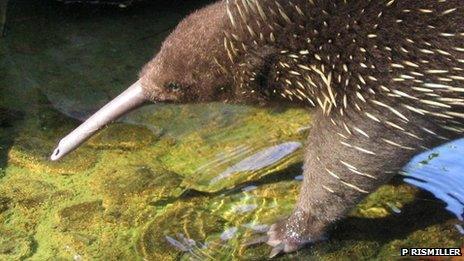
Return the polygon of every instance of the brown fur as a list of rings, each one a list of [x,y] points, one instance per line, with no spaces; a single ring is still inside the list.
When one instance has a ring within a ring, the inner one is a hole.
[[[268,243],[286,252],[294,251],[306,243],[319,240],[329,225],[341,218],[360,200],[386,182],[396,173],[417,153],[462,135],[464,128],[463,114],[464,100],[462,86],[464,78],[464,29],[464,9],[460,0],[440,2],[433,0],[416,1],[410,0],[380,1],[359,0],[345,1],[314,0],[274,1],[262,0],[248,6],[243,5],[243,1],[231,0],[229,5],[222,1],[207,7],[187,17],[166,40],[160,52],[142,71],[141,76],[147,96],[156,101],[185,102],[227,101],[234,102],[282,102],[303,104],[308,107],[317,106],[318,113],[309,136],[304,164],[304,180],[298,203],[292,216],[272,227]],[[168,87],[170,82],[177,82],[181,89]]]
[[[220,86],[228,86],[232,84],[230,77],[222,72],[220,68],[213,58],[217,57],[220,61],[225,59],[223,47],[223,29],[227,21],[222,3],[216,3],[197,11],[181,22],[163,44],[161,49],[154,59],[145,66],[140,75],[148,97],[157,101],[186,102],[201,102],[217,100],[220,93]],[[182,92],[169,93],[165,86],[170,83],[176,83],[182,88]]]

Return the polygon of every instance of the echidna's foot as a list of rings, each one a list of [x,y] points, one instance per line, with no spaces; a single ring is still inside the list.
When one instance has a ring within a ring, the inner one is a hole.
[[[323,240],[324,238],[324,234],[325,224],[317,219],[312,215],[300,210],[295,210],[295,212],[287,219],[272,225],[267,233],[268,235],[268,239],[267,244],[273,247],[273,248],[270,254],[270,259],[276,256],[280,253],[288,253],[296,251],[308,244]]]

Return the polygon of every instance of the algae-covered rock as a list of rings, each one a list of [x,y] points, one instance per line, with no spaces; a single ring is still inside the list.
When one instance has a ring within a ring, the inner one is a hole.
[[[57,188],[53,185],[45,181],[31,178],[27,180],[21,179],[11,179],[4,182],[0,185],[0,191],[3,196],[7,196],[12,204],[18,205],[27,209],[38,207],[42,204],[47,202],[57,192]]]
[[[392,184],[388,184],[381,187],[374,193],[370,195],[353,210],[351,214],[353,216],[359,217],[374,218],[379,218],[388,216],[393,214],[397,214],[401,212],[401,208],[405,205],[414,201],[416,194],[417,196],[418,190],[412,187],[405,184],[394,185]]]
[[[11,163],[30,170],[37,173],[45,172],[50,173],[64,174],[67,175],[79,173],[88,170],[95,164],[98,157],[97,151],[84,147],[74,153],[68,158],[58,163],[49,161],[50,152],[56,144],[54,142],[36,137],[18,137],[15,141],[14,145],[10,150],[8,154]]]
[[[53,229],[53,234],[48,235],[50,241],[55,241],[52,247],[58,248],[54,256],[61,256],[66,257],[78,255],[86,258],[92,256],[96,257],[100,255],[93,250],[94,246],[103,247],[105,240],[105,227],[108,226],[104,221],[104,208],[101,200],[92,200],[88,201],[72,203],[69,205],[61,206],[56,212],[52,226],[48,229]],[[44,239],[42,234],[39,238]]]
[[[146,165],[138,165],[129,163],[125,164],[116,164],[102,168],[98,175],[91,183],[95,188],[96,192],[102,195],[103,203],[106,209],[105,216],[106,220],[112,222],[116,222],[130,226],[136,225],[140,222],[149,222],[144,214],[151,205],[156,205],[160,202],[173,201],[183,193],[186,189],[180,186],[182,179],[176,174],[166,170],[161,167],[156,168]]]
[[[6,197],[2,196],[0,196],[0,214],[7,210],[8,210],[10,202],[11,202],[11,198]]]
[[[28,234],[23,234],[15,231],[5,230],[0,227],[0,260],[23,260],[33,254],[33,248],[35,243],[31,236],[26,235]]]
[[[58,226],[61,230],[66,231],[71,230],[75,230],[79,231],[89,227],[96,223],[97,223],[96,219],[101,219],[103,214],[103,208],[101,199],[100,200],[92,201],[80,203],[66,207],[62,209],[58,212]]]
[[[88,145],[95,148],[100,149],[111,149],[130,150],[139,149],[144,147],[154,142],[157,137],[154,136],[153,132],[142,126],[131,125],[125,124],[113,124],[105,129],[89,140]]]

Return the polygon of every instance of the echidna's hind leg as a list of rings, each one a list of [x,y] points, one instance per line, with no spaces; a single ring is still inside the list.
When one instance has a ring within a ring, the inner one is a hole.
[[[423,132],[421,128],[438,131],[436,126],[424,119],[417,118],[405,124],[401,124],[404,131],[400,131],[395,127],[389,127],[384,122],[397,122],[396,116],[383,111],[370,110],[369,114],[374,119],[382,119],[381,121],[371,120],[357,111],[348,111],[344,117],[335,117],[328,121],[322,113],[316,118],[308,139],[304,165],[304,179],[296,208],[289,218],[273,225],[268,232],[269,237],[268,244],[274,247],[271,257],[281,252],[292,252],[307,244],[323,239],[328,227],[338,220],[344,217],[357,203],[390,179],[395,174],[416,154],[422,150],[421,146],[435,146],[439,141],[432,135]],[[397,109],[407,117],[410,113]]]

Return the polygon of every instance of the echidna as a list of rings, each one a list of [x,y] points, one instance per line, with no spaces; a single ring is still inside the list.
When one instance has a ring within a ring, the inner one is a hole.
[[[304,179],[298,202],[293,214],[287,219],[270,227],[267,243],[274,247],[272,254],[295,251],[305,244],[320,240],[329,226],[342,217],[362,199],[392,177],[417,153],[463,135],[464,127],[464,8],[460,0],[231,0],[216,2],[188,16],[165,41],[159,53],[145,67],[134,85],[107,105],[61,141],[51,158],[57,160],[74,149],[107,123],[147,101],[182,103],[219,101],[267,104],[274,103],[293,103],[309,107],[316,107],[317,115],[309,135],[304,163]]]

